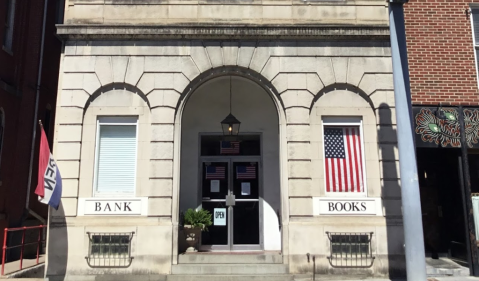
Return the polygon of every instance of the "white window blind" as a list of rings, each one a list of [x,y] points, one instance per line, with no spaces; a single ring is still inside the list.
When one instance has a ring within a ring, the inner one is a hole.
[[[120,117],[118,118],[104,118],[99,120],[98,124],[96,178],[96,194],[106,194],[110,195],[115,194],[134,194],[135,189],[137,150],[137,119],[125,118]]]

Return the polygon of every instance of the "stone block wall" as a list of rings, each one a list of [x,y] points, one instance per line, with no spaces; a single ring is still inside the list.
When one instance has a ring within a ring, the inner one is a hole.
[[[388,42],[260,41],[209,41],[191,40],[173,41],[77,41],[66,41],[60,74],[61,80],[58,98],[54,155],[63,176],[65,189],[60,210],[52,213],[50,241],[66,246],[67,252],[49,251],[48,275],[75,275],[98,274],[105,271],[88,268],[84,258],[87,248],[86,232],[95,229],[103,231],[137,231],[132,254],[143,258],[133,261],[131,268],[106,271],[111,273],[166,274],[171,273],[171,264],[176,263],[179,183],[179,154],[178,133],[184,99],[191,93],[192,81],[212,71],[238,68],[238,76],[253,73],[273,88],[270,93],[280,108],[280,155],[282,171],[281,189],[282,199],[282,251],[291,273],[307,272],[311,270],[306,260],[306,253],[316,254],[321,273],[343,272],[330,266],[326,257],[330,247],[325,231],[374,231],[373,252],[377,258],[372,268],[358,270],[369,275],[388,275],[393,267],[399,271],[403,270],[402,232],[396,144],[394,104],[390,52]],[[94,146],[94,122],[99,115],[139,115],[139,146],[136,196],[148,197],[148,211],[145,217],[98,217],[78,216],[78,199],[92,196],[93,185],[92,181]],[[322,167],[322,136],[320,132],[321,118],[326,116],[356,116],[363,120],[367,176],[367,197],[381,198],[383,207],[378,216],[352,217],[319,216],[313,213],[313,198],[324,196],[324,177]],[[156,237],[154,248],[147,245],[151,237]]]
[[[256,0],[244,2],[233,1],[163,0],[150,0],[124,1],[112,0],[108,1],[86,0],[69,0],[65,15],[65,24],[96,24],[107,25],[130,24],[143,24],[147,25],[156,24],[208,23],[227,24],[301,24],[319,23],[323,24],[386,25],[388,21],[387,14],[387,7],[382,1],[376,0],[349,1],[339,4],[335,2],[306,1],[300,0]]]

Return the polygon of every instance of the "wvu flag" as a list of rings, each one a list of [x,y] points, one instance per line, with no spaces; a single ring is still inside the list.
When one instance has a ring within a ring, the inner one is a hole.
[[[48,144],[47,138],[43,129],[43,126],[41,126],[41,136],[39,156],[39,165],[38,184],[36,188],[35,193],[39,196],[38,200],[42,203],[47,204],[58,210],[60,202],[62,190],[62,181],[60,173],[51,153]]]

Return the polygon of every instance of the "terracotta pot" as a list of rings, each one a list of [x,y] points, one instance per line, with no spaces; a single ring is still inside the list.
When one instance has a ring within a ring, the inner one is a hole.
[[[202,229],[198,227],[194,227],[191,225],[185,225],[184,228],[184,232],[186,237],[186,241],[188,246],[186,252],[198,252],[197,245],[201,238],[201,233]]]

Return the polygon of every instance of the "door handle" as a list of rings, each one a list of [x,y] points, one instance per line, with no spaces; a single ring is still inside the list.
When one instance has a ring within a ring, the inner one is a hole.
[[[235,206],[235,195],[231,194],[228,194],[226,197],[226,206]]]

